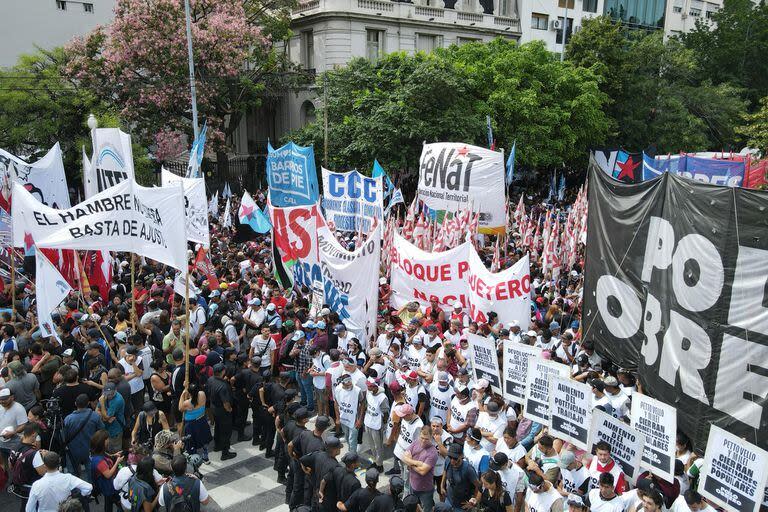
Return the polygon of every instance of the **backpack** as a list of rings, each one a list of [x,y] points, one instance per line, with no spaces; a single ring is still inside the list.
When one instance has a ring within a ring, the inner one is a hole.
[[[194,512],[195,510],[193,500],[194,490],[199,488],[199,480],[194,480],[193,488],[188,490],[177,486],[173,486],[173,480],[170,480],[165,487],[168,493],[166,497],[165,504],[166,512]]]
[[[106,479],[98,472],[97,465],[103,460],[108,459],[106,456],[102,455],[91,456],[90,465],[91,480],[94,484],[92,494],[94,497],[103,496],[107,497],[115,495],[118,491],[114,488],[113,479]]]
[[[33,478],[27,470],[29,466],[25,465],[29,456],[35,457],[34,456],[37,451],[34,447],[23,451],[13,452],[8,460],[9,467],[11,468],[11,482],[18,486],[31,485]]]

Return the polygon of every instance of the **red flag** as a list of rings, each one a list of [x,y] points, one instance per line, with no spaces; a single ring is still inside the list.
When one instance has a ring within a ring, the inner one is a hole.
[[[76,251],[73,251],[74,253],[75,264],[77,269],[78,278],[78,282],[79,288],[83,297],[89,296],[90,292],[90,284],[82,261],[80,257]],[[86,250],[84,257],[87,258],[88,254]]]
[[[111,257],[108,251],[89,251],[83,259],[84,270],[88,279],[89,283],[93,288],[97,288],[99,293],[102,298],[106,297],[110,288],[111,280]]]
[[[203,247],[200,247],[195,260],[195,267],[201,272],[206,275],[208,282],[209,289],[212,291],[219,288],[219,283],[214,271],[214,268]]]

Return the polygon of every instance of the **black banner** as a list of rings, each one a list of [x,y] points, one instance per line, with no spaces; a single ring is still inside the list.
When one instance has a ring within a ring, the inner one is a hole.
[[[768,447],[766,403],[768,394],[768,192],[704,184],[666,173],[657,179],[636,184],[619,183],[591,164],[589,184],[589,207],[584,304],[584,339],[595,340],[597,352],[617,364],[637,372],[648,394],[677,408],[678,427],[692,438],[698,451],[705,449],[710,422],[764,448]]]

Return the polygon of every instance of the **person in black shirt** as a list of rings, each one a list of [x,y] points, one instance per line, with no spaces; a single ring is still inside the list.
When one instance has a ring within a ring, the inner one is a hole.
[[[293,451],[297,454],[299,461],[304,455],[319,452],[325,450],[325,444],[323,438],[323,434],[330,425],[331,421],[327,416],[318,416],[315,421],[315,427],[313,431],[303,431],[293,443]],[[313,488],[312,478],[304,477],[304,483],[302,503],[309,504],[312,502]]]
[[[353,492],[361,487],[360,482],[356,476],[355,471],[359,465],[359,457],[356,453],[348,452],[342,458],[342,465],[335,468],[328,474],[323,479],[320,486],[320,500],[321,510],[325,512],[336,512],[339,499],[349,497]]]
[[[251,358],[249,367],[241,370],[235,377],[235,389],[241,389],[250,404],[252,415],[253,428],[252,437],[252,445],[255,446],[263,443],[264,431],[263,419],[266,413],[263,410],[258,394],[258,390],[263,384],[263,378],[260,371],[261,357],[255,356]]]
[[[179,410],[179,402],[181,395],[184,390],[185,373],[184,352],[182,348],[175,348],[172,353],[172,357],[174,364],[173,368],[171,370],[171,387],[172,397],[171,410],[175,417],[177,424],[182,422],[182,416]]]
[[[290,467],[290,475],[291,479],[286,486],[286,497],[291,510],[302,504],[308,505],[309,503],[304,502],[304,479],[305,475],[300,466],[299,460],[302,454],[297,442],[302,434],[308,432],[305,426],[309,417],[308,410],[304,407],[300,407],[295,411],[293,419],[286,422],[286,426],[282,430],[283,439],[286,444],[286,452],[289,457]],[[280,472],[277,477],[280,478]]]
[[[301,406],[298,402],[293,401],[287,404],[284,409],[283,413],[279,415],[276,421],[278,444],[275,451],[275,461],[273,467],[278,474],[278,481],[282,480],[286,485],[286,503],[290,502],[290,497],[292,492],[293,478],[292,466],[288,466],[290,457],[287,448],[287,443],[291,441],[298,427],[295,417]],[[288,475],[286,477],[286,471],[288,471]]]
[[[64,384],[57,387],[52,394],[53,398],[59,399],[62,419],[73,412],[76,408],[75,402],[77,397],[81,394],[86,394],[93,396],[92,387],[77,380],[79,376],[78,371],[71,367],[63,367],[60,371],[63,378]]]
[[[273,457],[273,445],[275,438],[276,430],[275,421],[280,409],[285,403],[286,392],[284,384],[286,377],[281,376],[276,382],[269,381],[263,384],[257,391],[260,401],[261,407],[264,412],[264,417],[259,419],[263,423],[264,435],[260,448],[265,450],[265,457]],[[252,395],[254,394],[252,389]]]
[[[227,349],[232,351],[230,356],[229,352],[225,358],[226,374],[231,383],[233,382],[234,409],[233,418],[233,428],[238,434],[237,442],[249,441],[253,438],[245,434],[245,429],[247,421],[248,405],[246,391],[242,385],[242,379],[237,380],[242,371],[248,371],[245,365],[247,358],[246,354],[236,354],[233,349]]]
[[[392,476],[389,481],[389,494],[380,494],[373,499],[368,507],[367,506],[366,512],[391,512],[405,509],[401,497],[404,487],[404,482],[402,478],[398,476]]]
[[[375,497],[381,493],[376,489],[379,481],[379,472],[376,468],[371,468],[366,471],[365,478],[366,486],[356,490],[352,494],[346,501],[337,503],[337,508],[343,512],[365,512],[368,507]]]
[[[236,453],[230,451],[231,435],[233,430],[232,405],[232,393],[230,385],[224,378],[225,367],[221,362],[214,366],[213,370],[214,376],[207,383],[207,395],[211,404],[211,408],[215,422],[214,443],[214,451],[222,451],[221,461],[228,460],[236,457]]]
[[[479,507],[487,512],[512,512],[512,502],[509,492],[505,490],[504,485],[500,476],[496,471],[488,470],[481,476],[482,492]]]
[[[322,451],[314,452],[304,455],[300,460],[301,466],[308,478],[312,491],[312,510],[319,510],[320,505],[319,500],[319,495],[320,486],[326,476],[330,474],[339,464],[336,458],[339,454],[341,449],[341,442],[337,437],[330,435],[325,440],[325,449]],[[330,426],[330,421],[327,417],[319,417],[317,421],[324,418]]]

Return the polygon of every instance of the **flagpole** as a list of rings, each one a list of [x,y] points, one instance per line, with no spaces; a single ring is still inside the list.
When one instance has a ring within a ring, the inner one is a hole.
[[[16,319],[16,286],[15,279],[16,281],[15,262],[15,249],[12,243],[10,248],[11,278],[11,287],[12,309],[12,317],[14,322]]]
[[[190,371],[189,364],[190,340],[190,317],[189,294],[189,272],[188,272],[185,279],[185,322],[186,326],[185,341],[185,374],[184,387],[188,392]]]
[[[129,253],[130,257],[130,270],[131,292],[131,319],[132,329],[135,334],[136,330],[136,312],[135,301],[136,299],[134,295],[135,285],[135,265],[134,261],[135,259],[133,253]]]
[[[108,340],[106,336],[99,323],[100,322],[94,322],[97,328],[105,342],[110,353],[115,361],[120,360],[114,350]],[[79,296],[79,300],[86,311],[88,311],[92,308],[89,308],[82,295],[80,292]]]
[[[196,101],[196,92],[195,73],[193,53],[191,27],[191,20],[189,0],[185,0],[185,10],[186,34],[188,54],[188,61],[190,88],[191,94],[192,119],[194,140],[197,140],[199,135],[198,128],[198,117]]]

